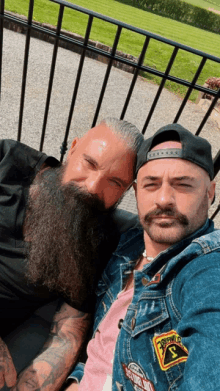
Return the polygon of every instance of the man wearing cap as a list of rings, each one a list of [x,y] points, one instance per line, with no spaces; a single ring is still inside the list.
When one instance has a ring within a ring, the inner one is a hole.
[[[140,223],[123,234],[116,250],[106,268],[98,285],[96,310],[93,337],[87,348],[88,358],[85,367],[79,362],[71,376],[73,383],[69,386],[69,390],[124,391],[138,390],[155,391],[175,390],[175,391],[219,390],[220,360],[219,338],[220,334],[220,230],[214,230],[214,223],[208,219],[208,209],[214,198],[215,186],[213,179],[214,173],[210,145],[205,139],[194,136],[180,125],[172,124],[159,129],[154,136],[144,142],[138,155],[137,168],[138,173],[135,188]]]

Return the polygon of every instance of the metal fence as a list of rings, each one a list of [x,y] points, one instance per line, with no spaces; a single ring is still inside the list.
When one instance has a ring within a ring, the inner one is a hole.
[[[53,39],[54,45],[45,109],[39,150],[42,150],[44,142],[50,104],[58,50],[59,44],[65,42],[77,49],[80,54],[80,59],[71,101],[64,139],[61,148],[61,155],[60,160],[62,161],[67,148],[67,143],[78,92],[80,80],[82,75],[85,57],[89,53],[96,55],[100,55],[107,59],[108,64],[91,126],[95,126],[98,118],[112,67],[115,62],[127,65],[133,69],[133,75],[129,90],[124,103],[121,113],[120,118],[124,119],[129,104],[131,99],[138,76],[141,71],[157,76],[161,79],[155,98],[147,114],[142,133],[145,133],[157,105],[166,82],[169,81],[187,87],[187,91],[173,120],[174,123],[177,123],[193,90],[213,96],[211,104],[198,127],[195,135],[199,135],[217,102],[220,97],[220,89],[217,91],[207,88],[198,84],[198,79],[208,59],[209,60],[220,64],[220,58],[199,51],[173,41],[121,22],[67,2],[62,0],[47,0],[59,5],[56,29],[54,30],[36,23],[33,18],[34,4],[34,0],[30,0],[28,16],[27,20],[5,12],[5,0],[0,0],[0,92],[1,92],[3,40],[3,28],[5,23],[13,23],[18,25],[23,28],[26,34],[26,40],[23,69],[23,74],[20,103],[19,121],[18,125],[17,140],[21,139],[23,115],[24,109],[27,73],[30,43],[30,39],[34,32],[42,33]],[[114,41],[110,52],[99,48],[91,44],[90,37],[91,29],[95,19],[110,23],[116,26],[116,31]],[[172,52],[166,68],[163,72],[143,64],[146,55],[150,42],[155,40],[166,44],[172,48]],[[88,15],[88,19],[86,31],[83,40],[77,39],[66,34],[62,29],[62,22],[65,8]],[[200,63],[191,81],[186,80],[176,77],[171,74],[171,70],[178,54],[179,50],[190,53],[201,58]],[[128,30],[141,35],[144,37],[144,43],[137,61],[121,56],[117,49],[121,33]],[[216,176],[220,168],[220,149],[214,159],[215,171]],[[212,218],[218,213],[220,207],[218,207]]]

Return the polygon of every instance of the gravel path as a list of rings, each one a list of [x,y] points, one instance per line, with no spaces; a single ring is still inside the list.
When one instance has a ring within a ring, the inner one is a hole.
[[[47,43],[32,38],[31,42],[24,115],[22,135],[21,141],[35,148],[39,148],[47,90],[53,46]],[[3,64],[2,96],[0,104],[0,138],[16,138],[18,125],[19,111],[25,39],[23,35],[4,29]],[[44,146],[44,151],[59,158],[60,146],[63,140],[77,71],[80,57],[75,53],[59,48],[53,89]],[[80,136],[91,127],[94,114],[106,69],[106,65],[91,59],[86,58],[71,127],[69,142],[76,136]],[[132,75],[113,67],[98,121],[107,116],[119,117],[132,79]],[[142,128],[158,88],[158,86],[139,78],[129,105],[125,119],[133,123],[140,129]],[[181,99],[174,94],[164,90],[161,96],[154,114],[147,130],[146,137],[151,136],[160,127],[172,122],[181,104]],[[204,115],[202,109],[189,101],[180,119],[179,123],[195,133]],[[220,130],[215,122],[209,118],[200,136],[207,138],[213,146],[213,158],[220,147]],[[135,213],[136,208],[133,191],[129,191],[120,206]],[[217,194],[220,194],[220,173],[217,178]],[[220,228],[220,213],[215,220],[216,226]],[[211,214],[219,202],[217,200],[210,211]]]

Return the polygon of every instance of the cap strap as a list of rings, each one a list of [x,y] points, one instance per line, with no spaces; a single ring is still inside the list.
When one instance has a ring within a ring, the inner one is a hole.
[[[178,149],[173,148],[169,148],[171,149],[162,149],[148,152],[147,157],[147,161],[156,159],[167,158],[182,158],[183,156],[182,149],[176,148]]]

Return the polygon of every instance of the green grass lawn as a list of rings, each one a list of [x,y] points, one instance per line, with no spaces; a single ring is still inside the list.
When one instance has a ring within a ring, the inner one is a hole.
[[[160,35],[178,42],[214,55],[219,57],[220,39],[220,35],[199,29],[164,17],[158,16],[122,3],[116,0],[72,0],[71,2],[78,5],[146,30]],[[145,64],[162,71],[166,69],[171,53],[173,49],[168,45],[151,40],[145,60]],[[190,81],[193,77],[196,70],[201,60],[198,56],[179,51],[177,58],[171,71],[171,74]],[[34,16],[35,20],[56,25],[59,6],[47,0],[35,0]],[[119,43],[118,49],[135,56],[139,56],[144,40],[144,36],[138,34],[123,30]],[[85,14],[66,9],[62,27],[67,30],[84,35],[88,18]],[[106,22],[95,19],[93,25],[90,38],[112,46],[116,27]],[[220,64],[208,61],[199,79],[199,84],[203,85],[207,78],[213,76],[220,77]],[[6,9],[27,16],[29,0],[6,0]],[[175,92],[183,96],[186,91],[184,87],[171,83],[167,82],[166,87]],[[161,78],[145,75],[154,82],[159,83]],[[189,98],[194,101],[197,94],[195,91]]]

